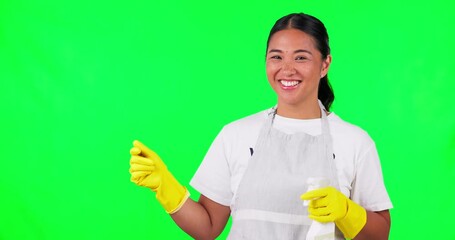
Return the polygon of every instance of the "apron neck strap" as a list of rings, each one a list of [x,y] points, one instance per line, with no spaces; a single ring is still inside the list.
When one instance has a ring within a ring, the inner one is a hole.
[[[318,100],[319,108],[320,106],[321,116],[321,132],[328,141],[330,141],[330,135],[327,117],[327,114],[324,106],[320,100]],[[266,130],[264,134],[267,134],[272,127],[275,116],[277,113],[277,105],[275,105],[268,114],[268,118],[263,129]]]
[[[321,110],[321,122],[322,134],[327,137],[330,136],[328,122],[327,118],[327,114],[326,110],[324,106],[320,100],[318,100],[318,103]]]

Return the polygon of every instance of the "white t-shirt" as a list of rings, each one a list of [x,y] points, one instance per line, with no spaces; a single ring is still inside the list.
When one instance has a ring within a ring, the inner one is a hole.
[[[233,122],[225,126],[215,139],[201,164],[190,183],[192,187],[208,198],[220,204],[232,207],[234,194],[247,167],[248,161],[253,153],[259,133],[271,109],[268,109]],[[344,121],[332,112],[328,117],[329,127],[332,138],[336,164],[338,172],[338,180],[342,193],[369,211],[379,211],[392,208],[392,204],[383,182],[382,172],[376,148],[374,143],[367,133],[358,127]],[[287,118],[276,115],[273,123],[273,127],[288,134],[299,132],[304,132],[311,135],[321,135],[321,119],[300,120]]]

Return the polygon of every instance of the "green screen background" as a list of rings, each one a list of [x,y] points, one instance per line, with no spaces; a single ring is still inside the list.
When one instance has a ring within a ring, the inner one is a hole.
[[[285,14],[302,11],[316,16],[324,22],[329,32],[333,57],[330,78],[337,97],[332,109],[344,119],[365,129],[375,141],[380,155],[386,185],[393,203],[391,239],[455,239],[452,223],[455,212],[455,193],[453,185],[455,174],[455,122],[453,101],[455,63],[454,2],[438,0],[426,1],[273,1],[183,1],[145,0],[113,1],[1,0],[0,5],[0,112],[1,116],[0,207],[0,239],[190,239],[161,208],[151,191],[134,185],[129,179],[129,150],[134,139],[139,139],[159,153],[175,176],[191,190],[193,200],[199,196],[188,184],[215,136],[226,123],[275,105],[276,97],[266,81],[264,58],[267,35],[274,22]],[[220,238],[225,238],[229,227]]]

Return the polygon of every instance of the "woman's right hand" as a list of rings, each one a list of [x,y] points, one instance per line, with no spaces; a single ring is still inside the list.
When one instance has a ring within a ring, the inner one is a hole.
[[[180,208],[190,195],[186,188],[181,185],[168,170],[166,166],[159,156],[139,141],[135,140],[133,146],[130,150],[131,157],[130,160],[130,165],[131,181],[140,186],[144,186],[149,188],[156,193],[156,197],[168,213],[172,214],[179,210]]]
[[[174,220],[183,230],[196,239],[215,239],[223,230],[230,215],[230,208],[213,201],[203,195],[200,196],[199,202],[195,202],[188,198],[189,194],[186,188],[181,185],[177,181],[168,170],[166,166],[159,156],[137,140],[133,142],[133,146],[130,151],[131,156],[130,165],[131,181],[138,185],[147,187],[156,192],[157,199]]]
[[[147,187],[151,189],[156,192],[157,189],[160,185],[162,177],[161,176],[163,172],[167,170],[167,168],[161,159],[156,153],[149,149],[139,141],[135,140],[133,143],[133,146],[130,150],[131,157],[130,160],[130,165],[131,181],[137,184],[137,185]]]

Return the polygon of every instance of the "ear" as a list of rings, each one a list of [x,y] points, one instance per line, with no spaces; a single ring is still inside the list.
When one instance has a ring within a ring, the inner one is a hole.
[[[332,59],[332,57],[329,53],[329,55],[327,55],[326,59],[324,59],[322,63],[321,74],[321,78],[322,78],[327,75]]]

